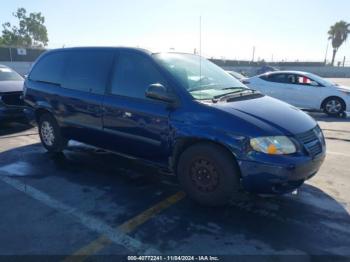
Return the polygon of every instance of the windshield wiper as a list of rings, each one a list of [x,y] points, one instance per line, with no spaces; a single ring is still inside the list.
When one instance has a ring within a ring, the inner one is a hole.
[[[231,92],[219,95],[213,97],[212,102],[215,103],[217,102],[238,94],[242,97],[245,92],[250,91],[253,95],[256,91],[256,90],[245,88],[226,88],[226,90],[233,89],[238,89],[238,90]]]
[[[248,88],[242,87],[227,87],[225,88],[220,89],[223,90],[238,90],[236,89],[241,90],[248,90]]]

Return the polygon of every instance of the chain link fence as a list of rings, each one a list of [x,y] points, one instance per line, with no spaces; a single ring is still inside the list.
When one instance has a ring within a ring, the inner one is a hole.
[[[36,60],[36,58],[46,51],[45,49],[35,49],[25,48],[5,47],[0,47],[0,61],[7,62],[32,62]]]

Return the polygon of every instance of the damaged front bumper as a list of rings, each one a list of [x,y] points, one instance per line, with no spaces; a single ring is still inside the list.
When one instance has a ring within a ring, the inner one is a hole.
[[[0,93],[0,120],[4,121],[5,120],[20,120],[31,121],[33,117],[33,114],[31,109],[27,106],[26,105],[22,99],[22,92],[13,92],[9,93]]]

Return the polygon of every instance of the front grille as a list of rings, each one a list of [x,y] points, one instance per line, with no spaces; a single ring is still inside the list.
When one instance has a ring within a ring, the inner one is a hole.
[[[297,135],[297,137],[304,143],[302,144],[306,144],[309,143],[318,139],[317,135],[315,131],[315,129],[311,129],[311,130],[301,134]]]
[[[301,134],[297,135],[297,138],[301,141],[305,148],[308,153],[313,157],[314,157],[321,153],[323,148],[322,149],[322,144],[323,142],[318,135],[318,132],[321,132],[317,129],[319,128],[317,127],[313,129]]]
[[[317,142],[304,145],[307,147],[307,148],[310,154],[310,155],[315,156],[321,153],[322,151],[322,146],[320,142],[318,140]]]
[[[2,94],[0,95],[2,103],[3,103],[8,106],[23,106],[25,105],[23,100],[21,99],[22,93],[23,92],[11,92],[13,93],[8,93]]]

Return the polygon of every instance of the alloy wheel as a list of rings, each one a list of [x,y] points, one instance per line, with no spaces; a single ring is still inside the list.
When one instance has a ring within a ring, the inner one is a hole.
[[[325,107],[327,112],[330,113],[335,114],[340,112],[342,108],[342,105],[340,101],[335,99],[333,99],[328,101]]]
[[[43,121],[41,125],[41,135],[43,140],[46,145],[51,146],[53,145],[55,138],[53,126],[47,121]]]

